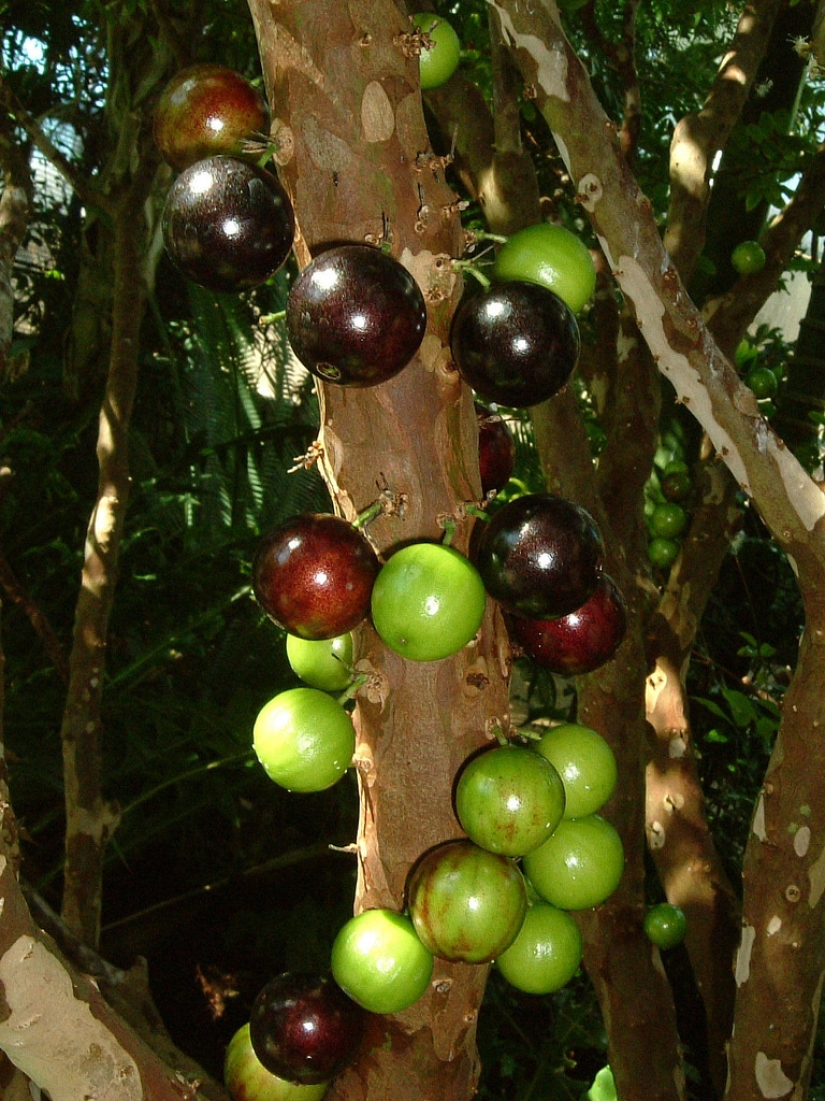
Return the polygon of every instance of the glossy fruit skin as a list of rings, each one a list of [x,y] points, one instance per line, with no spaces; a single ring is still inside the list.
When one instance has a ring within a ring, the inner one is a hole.
[[[756,366],[749,371],[745,379],[746,385],[751,389],[758,400],[772,399],[777,393],[779,384],[775,373],[768,367]]]
[[[481,625],[486,605],[486,594],[483,582],[472,563],[452,547],[434,543],[414,543],[401,548],[393,554],[381,569],[372,591],[371,609],[373,624],[388,648],[409,660],[424,662],[441,660],[458,652],[474,638]]]
[[[399,1013],[413,1005],[426,991],[431,980],[434,963],[432,955],[421,942],[408,916],[386,909],[365,910],[349,920],[339,931],[332,946],[331,967],[333,977],[348,996],[368,1011],[380,1014]]]
[[[661,569],[667,568],[677,559],[681,546],[677,540],[662,537],[658,537],[651,540],[648,550],[650,560],[654,567]]]
[[[272,1073],[288,1081],[303,1084],[317,1084],[329,1081],[355,1060],[362,1038],[367,1018],[364,1010],[344,994],[330,975],[321,973],[283,972],[265,985],[256,997],[250,1012],[249,1028],[253,1050],[264,1067]]]
[[[623,846],[615,828],[600,815],[593,814],[580,818],[563,820],[549,840],[524,858],[524,870],[533,886],[542,898],[561,909],[576,911],[595,907],[607,900],[619,884],[624,866]]]
[[[232,157],[216,156],[192,164],[179,175],[168,192],[162,215],[163,240],[170,260],[184,277],[212,291],[231,293],[262,284],[284,264],[291,250],[294,232],[294,216],[290,201],[276,176],[257,166]]]
[[[252,1047],[250,1036],[250,1027],[248,1022],[235,1032],[227,1048],[224,1065],[224,1081],[227,1089],[234,1101],[321,1101],[328,1089],[329,1082],[312,1085],[295,1084],[273,1075],[260,1062]]]
[[[614,656],[626,633],[626,610],[625,603],[614,581],[606,574],[602,573],[592,594],[582,606],[567,615],[548,620],[538,620],[512,616],[507,627],[517,643],[536,664],[560,675],[577,676],[586,674],[599,668]]]
[[[512,857],[521,857],[546,841],[563,817],[565,805],[565,791],[560,777],[553,764],[530,748],[514,745],[499,745],[475,754],[462,766],[455,788],[455,806],[458,819],[470,839],[480,847],[490,852]]]
[[[497,511],[484,526],[475,549],[475,561],[488,593],[512,614],[542,619],[566,615],[582,606],[594,591],[599,577],[603,546],[599,530],[589,513],[574,502],[549,494],[526,494],[509,502]]]
[[[482,399],[517,408],[535,405],[552,397],[567,383],[577,363],[580,350],[579,328],[573,313],[557,294],[536,283],[511,281],[465,296],[454,316],[450,338],[452,356],[463,379]]]
[[[302,271],[290,290],[286,310],[287,331],[293,351],[308,370],[323,381],[351,387],[368,387],[388,380],[400,372],[417,352],[425,333],[427,318],[423,294],[411,273],[395,259],[377,248],[365,245],[350,244],[332,248],[320,254]]]
[[[734,248],[731,255],[731,262],[735,270],[741,274],[750,274],[759,272],[764,268],[766,261],[766,255],[761,245],[755,241],[743,241]]]
[[[289,633],[311,640],[330,639],[353,630],[368,614],[372,589],[380,568],[377,557],[362,533],[342,518],[331,514],[307,513],[290,518],[262,539],[257,549],[252,568],[252,583],[254,594],[264,612]]]
[[[595,266],[586,245],[572,232],[561,226],[545,223],[539,223],[514,233],[502,247],[493,266],[493,279],[500,282],[522,280],[540,284],[559,296],[576,315],[594,293],[596,279]]]
[[[582,955],[582,936],[574,920],[564,911],[544,902],[536,902],[528,908],[522,927],[513,944],[497,959],[496,964],[504,978],[512,985],[523,992],[539,995],[553,993],[567,984],[579,968]]]
[[[527,907],[526,886],[517,865],[509,858],[486,851],[468,840],[461,839],[442,844],[428,851],[413,867],[407,885],[408,909],[415,929],[422,942],[434,956],[451,961],[471,963],[484,963],[495,959],[512,943],[521,927]]]
[[[268,108],[261,94],[239,73],[226,66],[215,63],[200,63],[182,69],[169,81],[159,99],[154,122],[154,138],[164,160],[178,172],[199,160],[216,155],[243,157],[245,142],[251,139],[259,144],[268,131]]]
[[[485,497],[498,492],[506,486],[514,472],[516,457],[516,446],[513,434],[506,422],[501,416],[476,403],[476,409],[479,437],[479,468],[481,480],[482,492]]]
[[[688,472],[675,470],[663,475],[660,482],[661,492],[666,501],[675,502],[681,502],[690,495],[692,488],[692,481]]]
[[[681,504],[674,502],[656,505],[648,521],[651,534],[657,538],[674,539],[683,533],[688,523],[688,514]]]
[[[326,640],[308,640],[288,633],[286,641],[287,659],[294,673],[303,681],[312,687],[327,691],[342,691],[350,684],[352,677],[353,638],[349,632]]]
[[[680,907],[667,903],[658,903],[647,908],[643,923],[645,933],[650,941],[661,949],[668,949],[674,947],[683,941],[687,930],[687,918],[684,912]]]
[[[279,693],[262,708],[255,721],[253,732],[253,746],[260,763],[271,780],[290,791],[307,793],[322,791],[336,783],[349,768],[355,748],[355,733],[349,714],[333,697],[317,689],[300,687]]]
[[[582,818],[599,810],[610,797],[615,789],[618,777],[615,755],[606,740],[594,729],[575,723],[563,723],[546,731],[535,745],[535,750],[551,762],[561,777],[566,797],[564,818]]]
[[[423,50],[419,57],[420,85],[423,90],[439,87],[448,81],[457,68],[460,60],[461,45],[457,34],[450,23],[431,12],[413,14],[412,19],[415,26],[426,33],[433,42],[433,46]]]

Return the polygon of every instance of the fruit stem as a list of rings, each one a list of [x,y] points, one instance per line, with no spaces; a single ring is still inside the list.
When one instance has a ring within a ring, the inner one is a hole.
[[[490,515],[484,508],[472,502],[467,502],[464,506],[464,510],[466,514],[487,522],[490,520]]]
[[[442,522],[444,533],[442,540],[442,545],[450,547],[457,531],[457,524],[455,519],[451,517],[445,517]]]
[[[506,244],[510,238],[506,236],[482,230],[473,230],[476,241],[491,241],[498,244]]]
[[[286,317],[286,309],[267,314],[261,315],[258,320],[258,324],[262,327],[264,327],[282,320]]]
[[[395,494],[386,484],[380,492],[379,497],[360,513],[356,517],[352,522],[352,526],[358,530],[363,529],[380,514],[403,517],[407,499],[405,494]]]
[[[466,272],[471,275],[486,289],[491,286],[491,281],[476,265],[473,261],[454,259],[452,262],[452,269],[457,272]]]
[[[358,691],[369,679],[368,674],[364,673],[360,673],[354,677],[350,684],[337,698],[337,702],[343,706],[345,703],[354,698]]]

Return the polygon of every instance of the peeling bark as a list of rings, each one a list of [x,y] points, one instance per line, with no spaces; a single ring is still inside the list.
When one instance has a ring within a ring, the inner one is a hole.
[[[473,398],[451,365],[447,340],[449,320],[461,289],[448,260],[461,254],[463,241],[456,197],[445,184],[443,163],[431,150],[423,118],[414,57],[406,57],[402,49],[409,25],[392,0],[311,0],[274,6],[262,0],[250,0],[272,113],[279,171],[296,207],[298,261],[305,265],[313,251],[337,240],[385,242],[418,279],[428,304],[428,329],[418,356],[392,381],[362,391],[321,385],[320,467],[338,512],[349,519],[372,500],[383,483],[405,500],[404,516],[381,516],[369,526],[369,536],[383,553],[401,540],[437,538],[445,516],[459,520],[454,546],[465,549],[470,535],[462,503],[480,496]],[[407,662],[388,652],[368,625],[359,630],[356,665],[374,676],[358,699],[356,756],[361,796],[356,909],[383,906],[401,909],[408,867],[426,848],[461,833],[452,811],[451,792],[455,771],[467,755],[492,736],[493,721],[508,729],[507,642],[500,616],[491,609],[476,644],[437,665]],[[376,1101],[455,1101],[473,1094],[479,1070],[475,1046],[475,1024],[487,968],[438,963],[431,990],[406,1013],[378,1020],[368,1055],[334,1082],[329,1097]]]

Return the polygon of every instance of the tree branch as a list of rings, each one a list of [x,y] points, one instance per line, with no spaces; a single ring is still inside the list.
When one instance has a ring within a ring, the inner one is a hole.
[[[765,51],[773,24],[783,0],[749,0],[744,5],[730,49],[726,52],[714,83],[702,107],[698,112],[685,116],[676,126],[671,144],[670,165],[671,200],[664,243],[683,282],[689,282],[704,247],[707,210],[710,193],[710,176],[716,154],[725,147],[731,131],[739,118]]]

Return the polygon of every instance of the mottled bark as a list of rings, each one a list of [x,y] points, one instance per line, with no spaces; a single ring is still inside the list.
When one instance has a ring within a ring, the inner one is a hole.
[[[14,315],[13,268],[17,252],[23,240],[27,227],[31,196],[31,180],[26,162],[20,151],[0,132],[0,164],[3,168],[3,190],[0,196],[0,378],[4,374],[12,342]]]
[[[321,386],[321,468],[339,513],[350,518],[373,499],[383,483],[407,502],[402,516],[380,516],[368,533],[382,552],[403,540],[439,537],[444,516],[459,519],[455,546],[466,549],[470,526],[462,518],[462,503],[479,495],[476,428],[472,397],[451,366],[447,341],[449,320],[461,287],[450,269],[449,257],[460,255],[463,242],[456,197],[445,184],[443,163],[430,150],[417,83],[416,58],[405,54],[408,22],[391,0],[361,0],[344,5],[328,0],[272,5],[261,0],[250,0],[270,102],[280,173],[294,201],[298,225],[296,252],[303,265],[313,250],[341,240],[390,244],[391,252],[415,274],[428,300],[428,330],[419,354],[393,381],[363,391]],[[356,708],[357,760],[361,794],[356,909],[381,905],[401,909],[408,866],[429,846],[461,833],[450,806],[455,770],[467,754],[490,737],[492,724],[508,725],[506,640],[500,618],[491,610],[477,643],[437,665],[409,663],[388,652],[368,626],[359,631],[357,666],[373,675]],[[424,998],[404,1014],[377,1020],[369,1054],[333,1083],[330,1098],[452,1101],[472,1095],[479,1071],[475,1046],[475,1024],[487,969],[438,963],[432,986]]]
[[[736,34],[724,56],[715,81],[700,110],[681,119],[675,129],[671,145],[670,162],[671,199],[665,235],[665,245],[681,278],[686,282],[690,280],[704,248],[706,216],[710,193],[710,177],[715,154],[723,148],[740,116],[766,48],[782,0],[751,0],[742,9]]]
[[[101,710],[108,628],[117,580],[119,554],[129,491],[128,428],[137,387],[140,327],[147,293],[142,276],[142,260],[147,241],[143,207],[156,169],[155,155],[146,147],[136,175],[125,187],[115,206],[114,302],[109,370],[100,414],[97,452],[99,467],[98,493],[88,527],[80,590],[76,607],[68,692],[61,727],[63,754],[66,815],[63,918],[69,928],[93,947],[99,943],[102,897],[102,870],[106,844],[118,820],[118,810],[104,799],[101,748]]]

